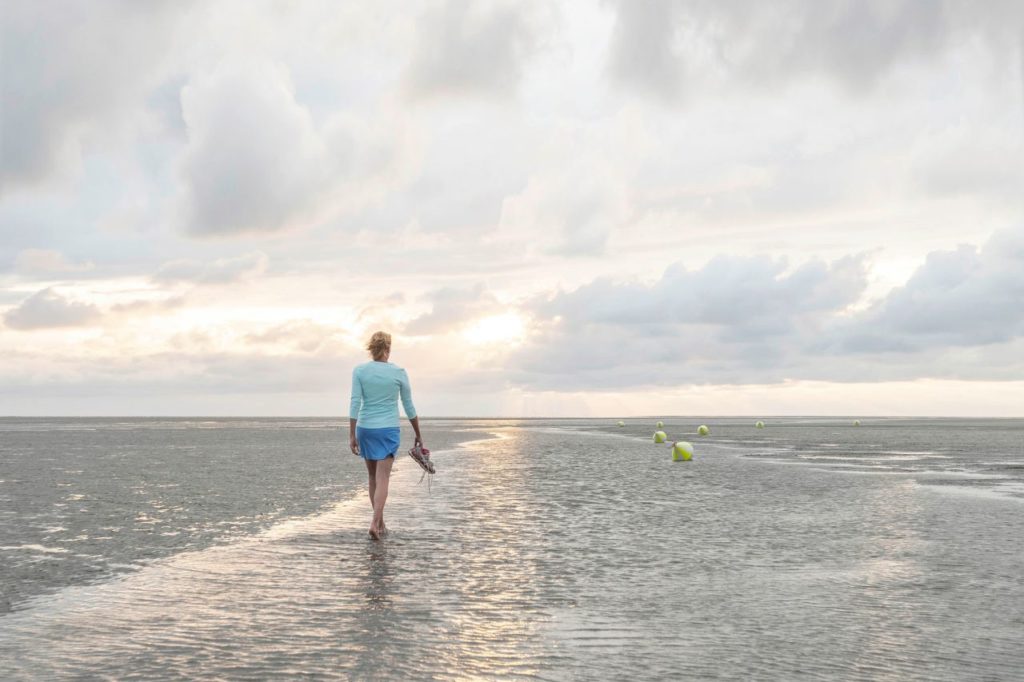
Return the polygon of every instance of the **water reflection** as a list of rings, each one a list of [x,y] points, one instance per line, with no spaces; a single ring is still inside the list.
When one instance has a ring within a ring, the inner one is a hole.
[[[389,508],[390,537],[379,543],[365,539],[366,502],[364,493],[322,515],[283,524],[256,538],[170,558],[116,583],[65,591],[59,597],[0,620],[0,672],[16,677],[279,677],[298,674],[322,678],[730,678],[959,679],[982,671],[991,678],[1009,677],[1024,664],[1020,619],[1024,587],[1016,581],[1024,516],[1005,512],[995,524],[981,501],[962,502],[954,515],[908,482],[885,477],[843,479],[814,469],[772,466],[735,456],[704,454],[684,468],[644,441],[603,435],[589,448],[586,434],[501,428],[502,438],[435,455],[442,473],[430,492],[414,466],[398,467]]]
[[[367,607],[374,612],[379,612],[385,615],[391,613],[392,595],[393,571],[388,559],[389,546],[388,542],[378,542],[370,540],[366,545],[366,559],[357,584],[360,592],[365,594]]]

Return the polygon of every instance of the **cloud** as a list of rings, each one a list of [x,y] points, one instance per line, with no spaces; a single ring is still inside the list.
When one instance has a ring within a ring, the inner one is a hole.
[[[432,303],[430,312],[421,315],[406,323],[403,329],[404,333],[414,336],[449,333],[460,325],[489,311],[493,311],[497,303],[494,297],[482,283],[467,289],[452,287],[440,288],[423,297]]]
[[[149,314],[155,314],[162,315],[168,311],[183,307],[187,300],[183,295],[159,299],[138,299],[114,304],[108,309],[110,313],[133,316]]]
[[[915,0],[869,3],[851,0],[824,3],[813,0],[791,0],[773,3],[746,2],[710,3],[693,0],[659,0],[652,2],[614,1],[617,17],[610,47],[608,73],[611,79],[623,88],[671,101],[711,77],[724,76],[764,87],[808,76],[822,75],[834,79],[850,91],[861,93],[873,87],[882,77],[904,63],[920,62],[978,34],[990,49],[1007,59],[1014,59],[1024,12],[1019,3],[999,2],[979,4],[963,1],[931,2]]]
[[[57,251],[37,249],[27,249],[20,252],[15,259],[15,270],[22,273],[31,274],[60,274],[82,272],[91,270],[96,266],[90,261],[75,263],[67,259],[65,255]]]
[[[469,115],[454,106],[445,110],[445,124],[432,126],[422,136],[422,141],[407,144],[412,148],[422,147],[421,158],[410,159],[402,182],[391,182],[386,192],[381,192],[345,222],[346,227],[374,232],[406,230],[411,226],[440,237],[474,238],[489,229],[493,229],[499,219],[503,198],[522,190],[529,175],[530,155],[535,141],[514,112],[506,108],[485,106],[486,115]]]
[[[801,316],[840,311],[857,300],[867,283],[862,258],[850,257],[829,264],[813,260],[788,272],[785,260],[763,257],[740,257],[718,256],[698,271],[690,271],[678,264],[669,267],[654,284],[618,283],[604,277],[571,292],[561,293],[548,300],[535,304],[535,310],[545,317],[556,317],[569,325],[603,324],[708,325],[720,328],[730,338],[762,337],[766,334],[782,334],[791,330]]]
[[[981,128],[961,121],[957,125],[943,128],[931,134],[926,134],[918,143],[912,173],[914,183],[932,196],[943,198],[967,194],[984,194],[999,198],[1016,206],[1024,183],[1024,131],[1021,126],[1013,127],[988,126]]]
[[[994,228],[1022,221],[1021,3],[1008,1],[707,3],[702,0],[473,2],[437,0],[338,7],[322,0],[281,8],[275,2],[133,3],[106,0],[62,6],[13,0],[0,20],[4,114],[0,212],[0,320],[45,325],[36,333],[0,328],[0,372],[29,374],[15,351],[34,354],[41,387],[49,367],[80,368],[81,389],[143,391],[147,377],[173,383],[176,360],[196,369],[178,384],[186,408],[202,397],[206,367],[245,370],[232,352],[285,359],[361,351],[358,337],[378,327],[396,332],[397,361],[450,378],[452,412],[474,412],[479,395],[688,384],[740,384],[810,379],[850,382],[922,377],[1005,378],[1020,376],[1023,359],[1013,232],[981,246]],[[89,331],[45,331],[61,314]],[[650,106],[649,98],[685,106]]]
[[[528,234],[534,237],[530,241],[549,253],[568,257],[601,255],[605,250],[613,229],[627,224],[629,217],[629,202],[626,184],[606,160],[577,158],[560,164],[552,164],[532,176],[522,192],[505,197],[498,229],[519,239]]]
[[[196,236],[273,232],[312,222],[317,204],[334,176],[345,168],[351,142],[341,130],[321,134],[314,125],[310,112],[296,101],[287,70],[279,65],[225,63],[211,73],[197,76],[181,92],[182,109],[189,139],[180,166],[184,188],[184,219],[187,231]]]
[[[99,397],[107,401],[123,396],[147,397],[162,392],[181,398],[202,400],[211,395],[235,394],[248,396],[334,392],[338,396],[347,395],[348,375],[353,364],[362,361],[362,355],[316,355],[292,356],[228,353],[199,354],[178,352],[137,354],[133,357],[101,357],[69,361],[63,358],[46,365],[47,372],[24,371],[19,367],[1,368],[0,393],[24,397],[53,395],[82,396],[95,400]],[[37,365],[38,358],[26,355],[22,360],[29,369]]]
[[[181,259],[168,262],[162,265],[152,277],[156,282],[188,282],[198,284],[227,284],[244,280],[263,274],[266,270],[269,260],[265,253],[256,251],[231,258],[223,258],[210,262],[206,262],[190,259]]]
[[[95,322],[101,317],[101,312],[96,306],[67,299],[52,288],[47,288],[31,296],[4,315],[4,321],[7,327],[20,330],[27,330],[82,326]]]
[[[752,376],[782,380],[803,339],[816,334],[831,318],[842,313],[861,296],[867,282],[863,258],[849,257],[830,263],[812,261],[789,270],[785,261],[761,257],[719,257],[694,272],[679,265],[670,266],[654,283],[618,282],[602,277],[575,290],[532,301],[527,307],[535,321],[535,335],[525,347],[512,354],[509,362],[515,382],[532,387],[565,389],[598,388],[661,384],[682,381],[732,383],[750,381]]]
[[[848,257],[829,263],[812,261],[788,270],[784,262],[765,258],[718,257],[696,272],[673,265],[654,283],[618,282],[602,277],[575,290],[532,301],[527,307],[536,322],[530,342],[510,357],[508,369],[515,384],[554,391],[680,384],[747,384],[805,380],[851,382],[938,378],[1006,380],[1024,378],[1024,229],[1016,228],[997,232],[982,248],[966,245],[950,251],[933,251],[905,284],[863,307],[856,307],[868,283],[864,258]]]
[[[678,19],[677,2],[673,0],[650,0],[646,2],[631,2],[627,0],[620,0],[616,7],[617,18],[611,42],[608,69],[612,80],[626,88],[669,100],[675,99],[679,94],[683,84],[683,61],[677,47]]]
[[[24,331],[87,326],[103,323],[108,324],[122,318],[151,314],[160,315],[185,305],[185,297],[176,297],[131,299],[112,304],[104,308],[72,299],[50,286],[25,299],[4,314],[3,319],[7,328]]]
[[[414,97],[455,94],[478,93],[503,95],[514,91],[522,74],[522,64],[537,47],[536,27],[531,10],[535,9],[532,3],[476,3],[465,0],[447,0],[423,14],[419,21],[415,47],[406,75],[407,87]]]
[[[833,346],[848,352],[894,351],[910,353],[936,348],[961,347],[977,347],[1010,342],[1024,335],[1024,227],[998,231],[981,249],[970,245],[962,245],[955,250],[931,252],[923,264],[904,285],[896,288],[876,304],[838,328]]]
[[[172,43],[178,17],[184,14],[181,2],[137,3],[117,0],[84,3],[6,2],[0,16],[0,96],[4,109],[0,122],[0,192],[13,185],[40,183],[62,167],[78,163],[79,150],[87,137],[100,138],[113,134],[144,110],[140,105],[149,86],[158,81],[163,71],[162,59]]]
[[[275,347],[294,352],[313,354],[334,351],[347,351],[348,347],[344,340],[345,330],[338,327],[320,324],[307,319],[298,319],[285,322],[244,336],[244,343],[250,346],[266,349]]]

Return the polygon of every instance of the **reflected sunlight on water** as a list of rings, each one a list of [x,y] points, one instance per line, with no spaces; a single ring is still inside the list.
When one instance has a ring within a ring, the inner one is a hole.
[[[0,618],[0,671],[7,676],[214,677],[254,680],[298,674],[327,678],[617,678],[930,679],[1011,678],[1024,667],[1024,585],[1020,578],[1024,504],[931,494],[911,478],[846,476],[809,467],[779,467],[702,441],[693,463],[672,463],[667,448],[651,445],[641,433],[610,434],[499,425],[471,428],[489,437],[433,453],[440,471],[430,491],[409,459],[398,461],[387,515],[392,534],[379,544],[366,539],[369,511],[365,491],[311,516],[283,521],[264,531],[223,544],[160,559],[136,572],[101,584],[68,587]]]

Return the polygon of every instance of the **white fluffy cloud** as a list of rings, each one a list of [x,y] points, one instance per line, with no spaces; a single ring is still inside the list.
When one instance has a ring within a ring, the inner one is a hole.
[[[523,71],[523,63],[538,46],[538,8],[535,2],[478,3],[463,0],[445,0],[437,6],[430,8],[419,18],[415,49],[406,76],[409,90],[414,97],[429,97],[435,95],[470,94],[507,95],[515,91]]]
[[[789,271],[785,262],[766,258],[718,257],[695,272],[674,264],[655,283],[617,282],[604,277],[576,290],[534,302],[530,307],[540,327],[530,344],[512,357],[516,380],[540,387],[569,389],[647,385],[681,381],[737,383],[756,374],[764,380],[764,367],[777,379],[784,378],[792,355],[798,354],[801,341],[819,332],[834,317],[841,314],[861,296],[867,280],[862,259],[852,257],[828,264],[814,260]]]
[[[719,75],[763,88],[810,76],[831,78],[847,89],[858,93],[870,89],[891,70],[939,55],[953,44],[977,38],[998,55],[1012,59],[1024,20],[1024,10],[1018,2],[971,3],[965,0],[893,0],[886,2],[791,0],[770,3],[752,2],[707,3],[696,0],[658,0],[650,2],[615,1],[617,20],[610,51],[609,74],[620,86],[671,101]]]
[[[556,161],[530,178],[522,192],[508,196],[503,200],[499,229],[502,236],[513,235],[520,237],[529,233],[538,251],[569,257],[600,255],[605,252],[612,231],[628,224],[629,210],[628,188],[618,172],[606,162],[580,159],[564,162]]]
[[[296,101],[286,69],[271,65],[223,65],[210,74],[201,76],[182,90],[182,107],[189,140],[181,165],[186,195],[185,219],[188,231],[196,235],[222,235],[243,232],[271,232],[301,225],[310,219],[332,176],[347,166],[348,141],[345,137],[326,139],[316,130],[309,111]]]
[[[547,317],[557,317],[566,323],[655,324],[713,325],[728,329],[730,337],[760,336],[788,332],[801,315],[839,312],[858,299],[865,285],[865,272],[860,258],[849,258],[830,264],[813,261],[788,271],[786,262],[762,257],[740,258],[720,256],[695,272],[674,264],[654,284],[620,283],[604,278],[571,292],[559,294],[537,305],[535,310]]]
[[[963,245],[955,250],[929,253],[925,262],[904,285],[896,288],[868,310],[861,313],[837,330],[840,348],[845,351],[901,351],[910,353],[939,348],[980,347],[1011,342],[1024,337],[1024,226],[998,232],[980,249],[972,245]]]
[[[246,335],[243,340],[248,346],[263,349],[281,349],[287,353],[312,354],[329,354],[333,352],[343,355],[352,351],[348,343],[348,335],[345,330],[303,319],[285,321],[284,322]]]
[[[94,305],[69,299],[55,290],[49,288],[40,291],[26,299],[20,304],[7,312],[4,316],[5,325],[10,328],[20,330],[27,330],[81,326],[96,322],[101,316],[101,311]]]
[[[227,284],[260,275],[266,270],[269,260],[266,254],[261,252],[252,252],[235,257],[217,259],[211,262],[206,262],[190,259],[175,260],[163,264],[152,277],[159,282],[184,282],[200,284]]]
[[[0,118],[0,192],[10,186],[40,183],[65,166],[75,166],[86,139],[110,141],[122,126],[139,116],[148,89],[157,85],[164,72],[163,59],[170,48],[176,28],[189,9],[189,3],[172,2],[138,3],[128,1],[51,3],[16,0],[5,2],[0,17],[0,99],[3,103],[3,114]]]
[[[417,316],[403,326],[404,333],[412,335],[422,335],[441,334],[454,330],[459,326],[494,309],[497,303],[493,294],[487,290],[485,285],[479,284],[468,288],[446,287],[430,292],[423,297],[431,306],[430,311]]]

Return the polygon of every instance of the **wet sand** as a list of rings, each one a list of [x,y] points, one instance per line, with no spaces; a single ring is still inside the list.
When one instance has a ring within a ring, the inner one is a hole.
[[[380,543],[366,538],[370,504],[360,490],[328,508],[229,542],[165,557],[111,581],[64,588],[0,619],[0,671],[6,676],[213,677],[251,679],[303,674],[316,678],[747,679],[1010,679],[1024,667],[1024,583],[1021,568],[1024,506],[1018,499],[952,495],[917,482],[912,475],[845,475],[815,466],[782,466],[727,442],[700,441],[693,463],[671,463],[667,448],[645,442],[641,423],[620,431],[579,424],[570,431],[557,425],[485,426],[452,424],[454,438],[482,438],[459,446],[433,449],[440,473],[430,491],[409,459],[398,461],[387,515],[392,534]]]

